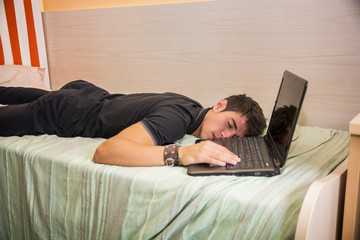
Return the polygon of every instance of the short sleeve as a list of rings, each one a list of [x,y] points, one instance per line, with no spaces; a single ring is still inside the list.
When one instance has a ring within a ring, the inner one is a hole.
[[[145,118],[140,122],[145,128],[153,139],[156,146],[157,145],[162,145],[172,143],[177,140],[181,138],[186,134],[188,127],[191,123],[191,119],[190,115],[178,108],[179,107],[163,107],[154,113],[150,115]]]

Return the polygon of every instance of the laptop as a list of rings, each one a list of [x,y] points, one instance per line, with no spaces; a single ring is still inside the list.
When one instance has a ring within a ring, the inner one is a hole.
[[[199,164],[189,165],[187,173],[192,176],[225,175],[250,176],[273,176],[281,173],[281,168],[285,165],[292,139],[305,95],[308,86],[308,82],[302,78],[288,71],[284,71],[280,87],[267,130],[265,136],[249,137],[244,137],[222,138],[210,140],[226,147],[241,158],[241,162],[235,165],[219,166],[212,166],[208,164]]]

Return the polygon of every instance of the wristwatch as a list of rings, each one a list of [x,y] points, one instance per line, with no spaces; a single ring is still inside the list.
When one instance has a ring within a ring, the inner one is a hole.
[[[169,145],[164,147],[164,162],[166,166],[179,166],[180,164],[180,160],[178,154],[178,150],[179,146],[173,145]]]

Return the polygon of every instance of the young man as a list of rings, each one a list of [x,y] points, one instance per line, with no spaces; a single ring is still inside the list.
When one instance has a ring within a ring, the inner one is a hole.
[[[67,84],[58,91],[51,91],[29,88],[12,88],[0,87],[0,103],[9,105],[0,108],[0,136],[54,134],[63,137],[81,136],[86,137],[100,137],[109,138],[99,146],[94,155],[93,160],[97,163],[132,166],[185,165],[200,163],[207,163],[223,166],[228,163],[233,165],[241,159],[223,147],[210,141],[206,141],[188,147],[164,146],[172,143],[187,134],[191,134],[202,139],[210,139],[224,137],[259,135],[264,131],[266,124],[262,110],[257,103],[245,95],[232,96],[218,102],[211,108],[205,109],[197,102],[182,95],[173,93],[153,94],[149,93],[141,94],[110,94],[105,90],[85,81],[79,80]]]

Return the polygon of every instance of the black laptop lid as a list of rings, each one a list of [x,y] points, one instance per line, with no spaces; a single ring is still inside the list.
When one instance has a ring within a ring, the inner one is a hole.
[[[284,71],[282,80],[278,94],[269,124],[266,136],[272,143],[270,149],[273,150],[271,154],[272,156],[277,158],[280,163],[280,168],[285,164],[299,115],[300,111],[307,88],[308,82],[305,80],[288,71]]]

